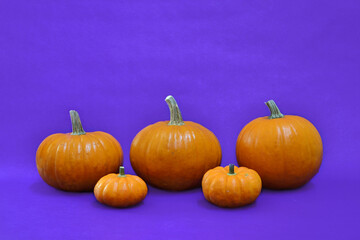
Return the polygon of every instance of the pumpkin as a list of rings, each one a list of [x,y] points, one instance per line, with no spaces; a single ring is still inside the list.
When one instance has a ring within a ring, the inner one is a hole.
[[[130,158],[131,164],[136,173],[148,183],[155,187],[167,190],[179,191],[194,188],[201,185],[201,180],[206,171],[220,165],[221,161],[221,148],[219,142],[213,133],[201,125],[190,121],[183,121],[181,113],[175,100],[172,96],[168,96],[165,100],[169,106],[170,112],[170,121],[161,121],[146,127],[137,134],[132,142],[130,152]]]
[[[121,146],[114,137],[107,133],[103,132],[89,132],[85,133],[81,124],[80,118],[77,112],[72,110],[70,113],[72,124],[72,133],[63,134],[61,133],[51,135],[43,140],[37,150],[36,157],[36,163],[39,174],[46,183],[53,187],[67,191],[92,191],[97,181],[103,176],[109,173],[116,172],[123,161],[123,154]]]
[[[97,200],[101,203],[114,207],[129,207],[137,204],[141,202],[146,197],[148,189],[145,182],[140,178],[138,176],[126,174],[124,172],[124,167],[120,166],[119,174],[112,173],[105,176],[100,179],[95,186],[94,190],[94,194]]]
[[[231,164],[225,168],[221,167],[217,167],[208,171],[204,176],[202,182],[202,188],[204,196],[207,200],[215,205],[222,207],[226,207],[230,208],[244,206],[253,203],[257,198],[261,192],[262,184],[260,176],[258,175],[256,171],[243,167],[239,168]]]
[[[236,154],[239,165],[251,168],[258,172],[263,182],[264,187],[272,189],[290,189],[300,187],[309,181],[318,171],[322,162],[323,148],[321,137],[315,127],[306,119],[298,116],[288,115],[283,115],[273,100],[271,100],[265,103],[269,107],[271,114],[269,117],[261,117],[254,120],[247,124],[241,131],[238,137],[236,147]]]

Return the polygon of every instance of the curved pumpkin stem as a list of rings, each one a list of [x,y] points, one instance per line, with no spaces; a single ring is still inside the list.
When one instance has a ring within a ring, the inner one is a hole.
[[[125,173],[124,168],[123,166],[120,166],[119,171],[119,175],[117,176],[122,177],[126,177]]]
[[[236,175],[236,173],[234,171],[234,164],[229,164],[229,170],[228,175]]]
[[[168,95],[165,100],[167,103],[169,107],[170,111],[170,120],[168,124],[169,125],[178,125],[176,126],[184,125],[184,121],[183,121],[181,113],[176,101],[173,97],[174,96]]]
[[[270,100],[264,103],[268,106],[269,110],[270,108],[271,116],[270,114],[269,119],[283,118],[284,116],[280,111],[276,104],[273,100]]]
[[[86,134],[82,126],[78,112],[74,110],[71,110],[70,113],[70,115],[72,123],[72,131],[71,135],[82,135]]]

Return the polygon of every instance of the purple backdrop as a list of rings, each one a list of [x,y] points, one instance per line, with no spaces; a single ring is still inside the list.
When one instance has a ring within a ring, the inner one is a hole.
[[[98,0],[70,1],[14,1],[0,1],[0,91],[1,103],[0,182],[2,189],[0,199],[0,234],[2,239],[128,239],[198,239],[202,238],[223,239],[269,239],[359,239],[360,190],[359,135],[360,20],[360,1],[145,1],[102,1]],[[75,109],[79,112],[86,131],[102,130],[109,133],[118,139],[124,151],[126,172],[133,173],[128,156],[131,142],[136,133],[149,124],[170,118],[164,98],[171,93],[177,100],[185,119],[200,123],[215,133],[221,143],[223,154],[222,166],[235,162],[235,141],[242,127],[254,118],[269,115],[265,100],[274,99],[283,113],[303,116],[315,125],[322,136],[324,147],[323,164],[317,176],[303,188],[290,191],[276,191],[264,190],[255,204],[242,208],[229,210],[215,207],[205,200],[200,189],[183,192],[167,192],[149,187],[149,195],[141,205],[128,209],[112,209],[99,204],[91,193],[67,193],[51,188],[42,181],[36,170],[35,153],[40,142],[48,135],[72,130],[68,110]]]

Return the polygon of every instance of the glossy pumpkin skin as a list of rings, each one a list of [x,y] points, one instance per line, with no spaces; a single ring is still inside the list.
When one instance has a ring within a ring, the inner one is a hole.
[[[36,154],[36,163],[39,174],[46,183],[53,187],[67,191],[92,191],[97,181],[103,176],[109,173],[116,172],[123,161],[123,153],[120,145],[116,139],[109,134],[102,132],[85,132],[81,135],[61,134],[53,134],[46,138],[40,145]]]
[[[117,174],[112,173],[105,176],[100,179],[96,185],[94,189],[94,193],[96,198],[99,202],[112,207],[120,207],[118,208],[129,207],[135,205],[143,201],[147,194],[148,190],[145,182],[140,178],[136,176],[127,174],[125,177],[122,177]]]
[[[220,207],[225,207],[230,208],[239,207],[253,203],[257,198],[261,192],[262,184],[260,176],[253,170],[243,167],[237,168],[239,167],[234,166],[234,174],[229,175],[229,166],[224,167],[217,167],[208,171],[204,176],[202,182],[202,187],[203,193],[206,199],[210,202]]]
[[[175,100],[172,96],[168,96],[165,100],[169,106],[170,112],[170,121],[162,121],[149,126],[140,131],[135,137],[131,145],[130,154],[130,158],[131,164],[136,173],[148,183],[156,187],[168,190],[180,191],[200,186],[203,174],[208,170],[221,164],[221,150],[220,145],[215,135],[210,131],[199,124],[189,121],[183,121],[179,108]]]
[[[282,118],[270,119],[266,117],[257,118],[245,126],[239,134],[236,146],[236,152],[237,160],[239,165],[248,167],[257,171],[261,177],[264,187],[272,189],[290,189],[300,187],[309,181],[318,171],[322,161],[323,151],[323,147],[320,135],[314,126],[306,119],[298,116],[286,115]]]
[[[220,165],[221,161],[221,147],[215,135],[210,131],[199,124],[189,121],[185,121],[183,125],[179,126],[175,125],[168,125],[169,121],[162,121],[149,126],[140,131],[136,136],[131,144],[130,155],[131,164],[136,173],[148,183],[158,188],[177,191],[189,189],[200,186],[202,178],[206,171]]]

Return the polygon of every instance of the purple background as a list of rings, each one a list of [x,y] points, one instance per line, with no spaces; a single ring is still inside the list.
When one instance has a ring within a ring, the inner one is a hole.
[[[0,1],[0,95],[1,105],[0,182],[1,186],[0,207],[0,234],[2,239],[140,239],[223,239],[227,238],[236,239],[359,239],[360,189],[359,136],[360,18],[360,1],[127,1]],[[104,130],[117,138],[124,150],[126,171],[133,174],[128,157],[131,142],[137,132],[151,123],[170,118],[164,98],[171,93],[177,100],[185,119],[200,123],[215,133],[221,144],[223,152],[222,166],[235,162],[235,141],[242,127],[254,118],[269,115],[264,101],[274,98],[283,113],[303,116],[315,125],[322,136],[324,147],[323,164],[317,176],[303,188],[290,191],[263,191],[256,203],[247,207],[231,210],[218,208],[205,201],[200,189],[183,192],[167,192],[150,187],[148,196],[141,205],[128,209],[112,209],[97,203],[92,193],[67,193],[51,188],[42,181],[36,170],[35,153],[40,142],[49,134],[71,131],[68,110],[77,109],[86,131]]]

